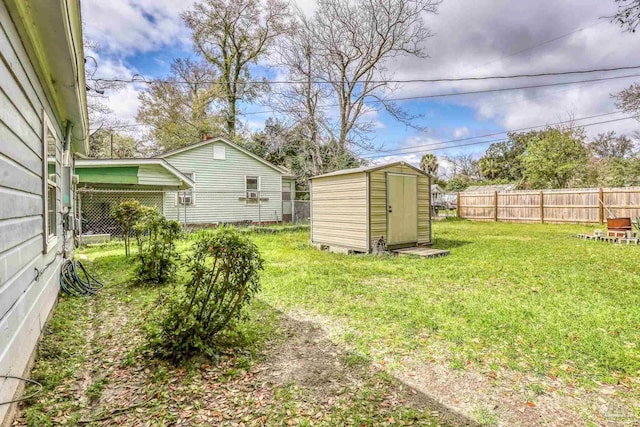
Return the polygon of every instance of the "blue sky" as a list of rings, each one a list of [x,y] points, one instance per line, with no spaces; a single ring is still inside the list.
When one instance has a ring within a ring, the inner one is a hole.
[[[640,51],[640,34],[626,33],[603,17],[612,15],[616,8],[613,0],[541,0],[534,2],[499,0],[444,0],[437,15],[425,15],[425,21],[434,34],[423,45],[430,58],[401,58],[386,65],[394,79],[482,76],[640,65],[640,59],[630,53]],[[427,148],[446,148],[434,152],[439,156],[460,153],[482,154],[487,144],[450,148],[460,143],[446,141],[514,129],[613,112],[615,107],[610,95],[631,84],[635,79],[627,78],[608,82],[422,100],[403,101],[399,104],[411,114],[422,116],[415,123],[428,129],[419,131],[399,123],[383,110],[370,114],[376,128],[371,141],[377,149],[397,151],[388,156],[375,150],[364,153],[365,157],[384,160],[404,159],[415,163]],[[130,77],[138,72],[148,78],[167,75],[172,58],[192,56],[190,36],[180,18],[180,13],[192,6],[194,0],[175,1],[171,0],[82,0],[86,37],[99,44],[99,49],[88,52],[98,59],[99,66],[96,77]],[[401,97],[486,89],[524,84],[552,83],[586,77],[577,77],[532,79],[501,82],[490,81],[440,84],[403,84],[392,96]],[[108,103],[118,120],[135,123],[137,95],[144,85],[134,84],[108,93]],[[620,133],[632,133],[640,128],[637,121],[626,121],[586,127],[589,136],[612,129]],[[245,116],[249,129],[258,130],[271,114]],[[276,76],[280,71],[263,64],[253,70],[258,75]],[[311,0],[298,0],[297,6],[311,14],[316,4]],[[245,112],[266,110],[270,108],[257,104],[241,106]],[[586,79],[634,73],[628,72],[589,74]],[[576,123],[589,124],[599,119],[591,119]],[[623,115],[611,115],[602,119],[619,118]]]

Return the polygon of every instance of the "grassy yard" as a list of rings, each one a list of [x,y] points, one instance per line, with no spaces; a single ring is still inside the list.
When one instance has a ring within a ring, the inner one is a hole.
[[[257,236],[256,240],[268,260],[262,300],[282,309],[298,307],[335,318],[350,327],[344,338],[372,357],[379,352],[399,357],[417,352],[431,353],[445,346],[453,367],[484,365],[559,376],[586,386],[599,382],[616,384],[637,377],[640,369],[640,248],[604,244],[572,238],[579,231],[585,232],[585,227],[444,221],[435,224],[436,247],[450,249],[451,256],[431,260],[403,257],[346,256],[311,250],[306,232],[280,236]]]
[[[589,231],[587,227],[450,221],[434,222],[435,247],[452,250],[449,257],[429,259],[343,255],[317,251],[309,244],[308,231],[251,234],[266,260],[261,293],[238,333],[227,336],[228,346],[215,362],[201,361],[177,369],[148,359],[142,349],[144,328],[159,294],[174,292],[172,284],[161,289],[130,287],[131,263],[124,258],[122,244],[112,244],[84,249],[93,269],[108,282],[104,291],[93,300],[62,298],[40,350],[34,376],[45,384],[45,392],[24,410],[19,423],[36,426],[57,424],[132,425],[142,416],[153,426],[186,421],[188,425],[211,425],[211,421],[257,425],[280,425],[293,419],[299,425],[457,425],[456,419],[438,417],[428,392],[423,400],[393,378],[409,372],[418,380],[425,367],[437,367],[435,379],[451,375],[454,394],[465,394],[461,386],[474,374],[475,388],[469,388],[469,404],[454,408],[485,425],[541,425],[541,407],[573,411],[588,425],[608,425],[602,402],[613,405],[627,420],[640,417],[640,264],[640,247],[621,246],[574,239],[575,233]],[[497,410],[503,396],[515,396],[523,403],[509,417]],[[132,412],[119,410],[132,402],[145,403]],[[312,324],[328,329],[333,341],[328,341]],[[422,377],[427,392],[436,385]],[[486,380],[489,385],[480,392],[476,384]],[[561,421],[549,425],[584,425]],[[191,242],[185,241],[179,246],[185,252]]]

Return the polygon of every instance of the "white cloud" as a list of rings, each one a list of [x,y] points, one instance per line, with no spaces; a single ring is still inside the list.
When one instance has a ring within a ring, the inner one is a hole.
[[[156,50],[166,46],[189,45],[189,32],[180,18],[180,13],[188,9],[193,4],[195,0],[182,0],[178,2],[170,0],[88,0],[82,2],[82,13],[86,24],[85,37],[90,40],[97,42],[104,51],[118,54],[129,55]]]
[[[461,138],[466,136],[469,135],[469,129],[467,126],[463,126],[461,127],[455,128],[453,132],[453,137],[456,138]]]

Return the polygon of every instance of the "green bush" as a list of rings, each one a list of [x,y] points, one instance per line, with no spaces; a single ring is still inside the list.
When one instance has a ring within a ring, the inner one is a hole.
[[[128,258],[130,254],[130,240],[136,223],[139,221],[143,214],[145,209],[138,200],[125,200],[118,204],[114,209],[113,216],[118,225],[121,227],[125,245],[125,254]]]
[[[138,283],[151,283],[162,284],[175,277],[177,261],[179,257],[176,250],[176,240],[181,236],[181,225],[176,221],[167,219],[154,208],[143,208],[143,212],[139,221],[135,225],[134,230],[138,248],[136,273]]]
[[[240,318],[242,309],[260,289],[259,274],[263,267],[263,261],[256,246],[249,238],[232,228],[222,228],[212,232],[200,232],[192,247],[190,266],[191,278],[185,285],[184,292],[171,300],[159,328],[151,334],[152,344],[159,355],[175,362],[196,354],[214,355],[216,350],[214,339],[220,332],[230,327]]]

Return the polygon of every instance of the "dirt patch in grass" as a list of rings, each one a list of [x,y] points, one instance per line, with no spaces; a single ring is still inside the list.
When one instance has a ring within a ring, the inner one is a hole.
[[[345,416],[329,417],[332,421],[358,425],[376,425],[380,422],[395,425],[456,425],[473,426],[477,424],[442,406],[425,395],[373,368],[369,359],[357,353],[351,352],[329,340],[325,330],[317,323],[286,317],[282,324],[286,338],[271,349],[269,358],[263,363],[263,375],[259,376],[272,388],[293,387],[298,393],[296,403],[304,413],[319,413],[330,414],[337,407],[348,407]]]
[[[485,426],[555,427],[597,425],[623,427],[640,425],[637,421],[637,402],[632,391],[633,385],[602,385],[590,391],[552,376],[538,376],[520,373],[506,368],[481,371],[472,366],[456,369],[449,364],[452,354],[440,345],[429,361],[420,356],[405,356],[400,363],[382,352],[371,351],[377,355],[372,365],[377,371],[386,371],[402,387],[409,390],[410,404],[425,408],[432,408],[436,413],[444,415],[450,424],[476,423]],[[281,354],[283,369],[275,371],[277,377],[283,376],[302,383],[311,370],[319,367],[316,378],[326,378],[319,392],[331,392],[332,376],[341,374],[339,370],[322,370],[342,356],[335,356],[331,349],[339,354],[340,343],[344,337],[357,332],[335,319],[296,308],[287,313],[297,325],[297,330],[306,330],[302,340],[290,339]],[[320,335],[324,341],[330,338],[334,345],[323,344],[319,352],[315,347]]]

